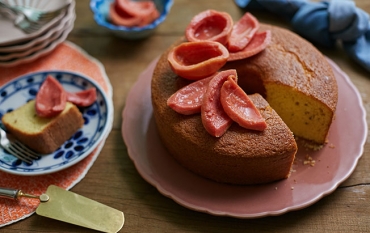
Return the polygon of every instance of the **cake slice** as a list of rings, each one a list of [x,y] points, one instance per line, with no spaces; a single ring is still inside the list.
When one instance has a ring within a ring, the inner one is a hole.
[[[78,129],[82,127],[84,121],[82,115],[78,109],[74,104],[67,102],[64,110],[56,116],[48,118],[38,116],[35,109],[35,101],[33,100],[11,112],[5,114],[2,118],[2,122],[6,128],[6,130],[20,141],[35,151],[41,154],[48,154],[53,152],[57,149],[77,131]]]

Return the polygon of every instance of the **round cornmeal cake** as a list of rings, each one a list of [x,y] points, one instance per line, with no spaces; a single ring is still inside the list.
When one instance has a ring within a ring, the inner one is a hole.
[[[330,66],[323,55],[307,41],[290,31],[269,25],[261,24],[260,30],[271,30],[272,34],[271,42],[265,50],[250,58],[227,63],[222,69],[236,69],[238,74],[238,83],[248,94],[266,121],[268,127],[262,132],[245,129],[234,122],[224,135],[218,138],[210,135],[205,129],[202,123],[200,114],[186,115],[179,114],[167,106],[167,99],[179,89],[191,82],[176,75],[171,69],[167,60],[168,52],[175,46],[184,41],[183,39],[173,44],[160,58],[154,71],[151,87],[153,111],[159,134],[163,143],[172,156],[183,166],[197,174],[218,182],[237,184],[254,184],[265,183],[288,178],[297,148],[294,136],[322,145],[324,144],[333,118],[338,97],[336,81]]]

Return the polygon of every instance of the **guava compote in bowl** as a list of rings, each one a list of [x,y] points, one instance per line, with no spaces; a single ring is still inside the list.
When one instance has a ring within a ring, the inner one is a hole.
[[[138,39],[142,39],[152,35],[156,28],[162,23],[163,23],[170,11],[173,4],[173,0],[147,0],[143,1],[125,0],[90,0],[90,7],[94,15],[94,19],[96,23],[110,31],[117,36],[125,39],[129,39],[133,40]]]

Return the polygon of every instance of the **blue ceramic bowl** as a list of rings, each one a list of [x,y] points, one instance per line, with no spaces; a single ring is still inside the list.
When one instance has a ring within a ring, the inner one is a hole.
[[[160,16],[154,21],[150,24],[143,27],[132,27],[118,26],[114,24],[109,21],[109,10],[110,4],[115,0],[90,0],[90,7],[94,15],[94,19],[97,24],[109,30],[116,35],[123,38],[128,39],[139,39],[147,37],[152,34],[159,24],[161,24],[166,18],[173,4],[173,0],[153,0],[156,6],[160,13]]]

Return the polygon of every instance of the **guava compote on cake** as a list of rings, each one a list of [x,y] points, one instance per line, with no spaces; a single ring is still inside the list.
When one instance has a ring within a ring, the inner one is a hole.
[[[304,139],[317,148],[321,147],[326,144],[330,127],[333,120],[338,98],[338,87],[331,67],[326,58],[309,42],[292,32],[275,26],[260,23],[249,13],[244,14],[239,21],[235,22],[230,30],[230,23],[224,23],[230,17],[225,17],[225,20],[215,20],[214,14],[219,18],[222,14],[218,14],[210,10],[202,12],[193,18],[187,29],[186,36],[187,40],[208,41],[220,41],[220,37],[229,39],[222,44],[229,50],[228,62],[220,69],[236,69],[239,77],[239,84],[248,94],[257,93],[262,95],[288,126],[295,136]],[[217,30],[221,35],[216,35]],[[194,36],[188,36],[194,32]],[[191,26],[195,28],[190,30]]]
[[[197,174],[216,181],[234,184],[253,184],[270,182],[288,177],[297,148],[293,134],[277,114],[259,94],[247,95],[238,85],[241,78],[235,68],[225,69],[222,61],[231,59],[229,55],[239,53],[239,59],[254,55],[268,47],[271,36],[270,32],[257,32],[258,24],[250,14],[243,16],[243,22],[234,24],[227,13],[220,14],[215,11],[205,11],[194,17],[193,21],[187,29],[192,28],[196,35],[203,35],[194,41],[186,41],[182,40],[176,43],[163,54],[159,60],[153,74],[152,85],[152,99],[154,116],[160,136],[165,146],[173,157],[182,165]],[[234,31],[233,39],[240,34],[244,34],[249,37],[248,42],[240,46],[240,50],[230,51],[227,46]],[[180,76],[186,71],[197,69],[201,70],[203,66],[213,71],[195,78],[195,74]],[[191,53],[178,53],[184,43],[195,47]],[[212,34],[207,35],[208,27],[213,28]],[[173,59],[180,69],[173,65]],[[220,32],[221,36],[215,35],[216,31]],[[259,37],[260,33],[268,36]],[[250,30],[250,26],[255,29]]]

